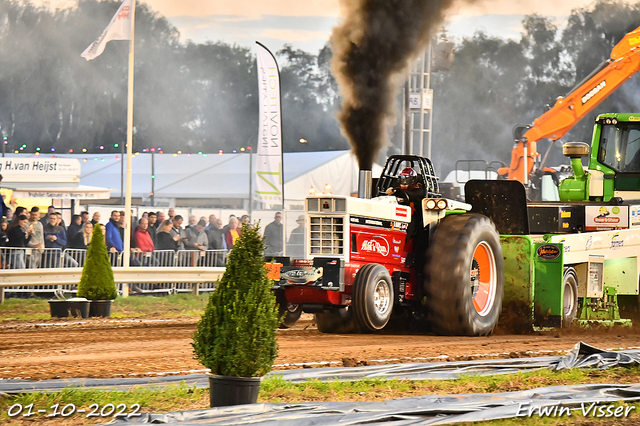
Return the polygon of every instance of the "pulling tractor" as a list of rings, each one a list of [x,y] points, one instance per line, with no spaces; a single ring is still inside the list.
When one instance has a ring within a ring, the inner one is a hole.
[[[571,158],[574,175],[560,183],[560,202],[528,202],[523,184],[510,180],[471,180],[465,186],[465,203],[440,197],[437,178],[430,159],[417,156],[389,156],[380,178],[372,182],[369,171],[360,171],[359,197],[329,195],[311,196],[306,199],[307,230],[305,259],[284,258],[274,290],[281,303],[293,308],[286,313],[313,312],[319,331],[328,333],[374,332],[418,316],[436,334],[481,336],[490,334],[501,317],[512,326],[517,322],[526,327],[566,327],[574,321],[590,322],[627,323],[627,303],[637,305],[640,238],[640,200],[640,159],[640,114],[605,114],[596,120],[591,153],[586,143],[568,143],[563,146],[564,153]],[[417,200],[399,191],[390,196],[388,188],[397,188],[401,171],[407,168],[416,170],[421,194]],[[584,170],[580,159],[590,155],[588,170]]]

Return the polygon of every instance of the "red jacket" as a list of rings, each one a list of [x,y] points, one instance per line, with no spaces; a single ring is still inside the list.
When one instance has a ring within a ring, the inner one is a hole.
[[[134,233],[134,242],[137,248],[145,252],[151,252],[155,250],[155,248],[151,237],[148,231],[144,230],[137,226]]]

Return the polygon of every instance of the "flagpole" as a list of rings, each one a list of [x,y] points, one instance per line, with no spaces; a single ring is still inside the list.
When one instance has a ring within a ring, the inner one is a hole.
[[[131,33],[129,59],[128,74],[128,94],[127,117],[127,159],[126,182],[125,209],[125,218],[123,266],[128,269],[130,265],[131,239],[131,231],[132,177],[132,161],[133,129],[133,109],[134,75],[134,52],[135,30],[135,17],[136,1],[132,0],[131,15]]]

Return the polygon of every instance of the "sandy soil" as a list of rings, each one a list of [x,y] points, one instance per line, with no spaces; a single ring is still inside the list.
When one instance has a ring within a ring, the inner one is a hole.
[[[197,318],[169,320],[78,320],[74,319],[44,321],[36,323],[0,323],[0,379],[18,378],[36,380],[59,378],[86,378],[125,377],[164,374],[181,374],[205,371],[202,365],[192,358],[191,337],[195,329]],[[320,333],[313,323],[311,315],[305,315],[294,328],[278,331],[279,352],[275,370],[308,367],[368,365],[388,363],[538,356],[563,353],[581,340],[603,349],[624,349],[640,346],[640,329],[583,330],[542,332],[525,335],[496,335],[478,338],[406,334],[343,335]]]

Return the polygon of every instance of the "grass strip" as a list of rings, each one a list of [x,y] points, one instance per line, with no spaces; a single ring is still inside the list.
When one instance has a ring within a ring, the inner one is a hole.
[[[415,381],[377,378],[346,382],[322,382],[314,379],[303,383],[291,383],[278,376],[262,381],[259,402],[314,402],[335,401],[370,402],[433,394],[457,394],[506,392],[550,386],[590,383],[610,383],[625,384],[640,383],[640,367],[600,370],[576,369],[557,372],[549,370],[541,370],[506,375],[480,376],[466,375],[456,380],[437,380]],[[86,417],[91,404],[97,404],[101,409],[108,404],[125,404],[129,413],[133,404],[140,404],[142,412],[153,412],[157,413],[208,408],[209,402],[208,389],[189,388],[185,384],[161,389],[136,388],[129,392],[68,389],[50,394],[37,393],[6,397],[0,400],[0,424],[23,426],[28,424],[59,425],[71,425],[104,423],[113,417]],[[495,425],[526,425],[594,424],[612,424],[613,419],[588,417],[575,412],[571,418],[541,418],[536,416],[481,423]],[[32,403],[35,410],[48,409],[47,415],[53,413],[52,405],[59,404],[58,410],[72,403],[78,410],[88,410],[83,414],[75,414],[68,417],[48,417],[44,414],[35,414],[30,417],[16,416],[9,419],[8,412],[16,404],[20,404],[23,408]],[[627,419],[615,419],[626,424],[640,424],[640,404],[623,404],[636,407]]]
[[[169,318],[190,316],[191,317],[199,317],[204,311],[208,298],[208,294],[195,295],[189,294],[174,294],[176,295],[156,296],[149,295],[141,296],[133,296],[125,298],[117,297],[112,306],[111,317],[119,319],[136,318],[154,318],[158,317]],[[18,320],[27,321],[51,319],[48,303],[46,299],[34,298],[23,299],[17,298],[8,298],[0,306],[0,321]],[[55,319],[58,321],[63,319]]]

